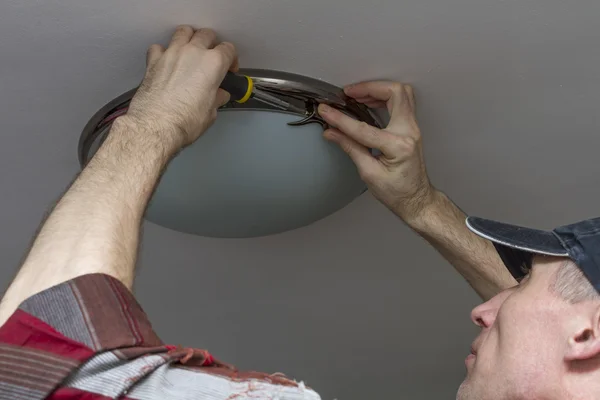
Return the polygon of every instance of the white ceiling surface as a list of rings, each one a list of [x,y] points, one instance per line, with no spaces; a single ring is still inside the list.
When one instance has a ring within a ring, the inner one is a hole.
[[[76,145],[82,127],[99,106],[140,82],[147,45],[166,41],[177,23],[213,27],[238,46],[242,66],[280,69],[316,77],[338,84],[373,78],[399,79],[415,84],[429,168],[434,183],[449,193],[467,212],[547,228],[597,214],[600,191],[597,162],[600,52],[598,46],[600,3],[595,0],[572,2],[552,0],[438,0],[334,1],[112,0],[4,0],[0,5],[0,116],[3,140],[0,149],[1,206],[0,211],[0,248],[4,263],[0,277],[1,286],[7,286],[47,205],[61,193],[77,170]],[[462,360],[474,335],[467,313],[478,300],[449,266],[372,198],[366,194],[344,210],[307,228],[272,237],[244,240],[216,240],[185,235],[147,224],[136,293],[164,340],[209,349],[218,357],[244,368],[283,372],[306,381],[327,399],[357,399],[378,396],[420,399],[451,398],[463,376]]]

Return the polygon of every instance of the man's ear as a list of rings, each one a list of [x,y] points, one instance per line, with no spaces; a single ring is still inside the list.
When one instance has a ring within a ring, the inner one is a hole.
[[[582,361],[594,358],[600,356],[600,306],[595,305],[595,310],[588,317],[582,318],[578,322],[569,339],[565,356],[565,361]]]

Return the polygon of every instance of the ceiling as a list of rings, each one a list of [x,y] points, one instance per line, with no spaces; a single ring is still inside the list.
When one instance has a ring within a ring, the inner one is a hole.
[[[243,67],[272,68],[313,76],[340,85],[359,80],[382,78],[402,80],[415,85],[431,181],[450,195],[466,212],[546,228],[597,214],[600,189],[597,160],[600,97],[598,27],[600,3],[595,0],[376,0],[372,1],[274,0],[127,0],[3,0],[0,5],[0,119],[2,126],[0,153],[0,250],[3,257],[0,284],[6,288],[47,206],[58,197],[78,170],[76,144],[83,125],[102,104],[139,83],[144,69],[145,49],[153,42],[166,43],[173,28],[182,22],[217,29],[223,39],[237,43]],[[136,293],[164,341],[210,349],[216,356],[242,368],[284,372],[314,387],[326,399],[354,399],[391,396],[415,399],[452,398],[464,374],[463,361],[475,332],[467,315],[478,299],[450,266],[367,193],[345,209],[309,227],[275,236],[247,240],[220,240],[189,236],[146,223]]]

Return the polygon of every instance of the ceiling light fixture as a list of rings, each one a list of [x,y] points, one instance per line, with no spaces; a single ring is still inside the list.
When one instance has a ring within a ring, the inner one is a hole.
[[[175,230],[203,236],[237,238],[269,235],[305,226],[341,209],[366,190],[352,161],[336,146],[324,140],[321,135],[325,125],[316,112],[319,103],[326,103],[359,120],[381,127],[382,121],[364,106],[346,97],[340,88],[322,81],[294,74],[270,70],[246,69],[239,72],[251,77],[257,88],[293,105],[294,111],[284,111],[252,99],[243,104],[231,102],[219,109],[219,116],[213,126],[193,144],[185,149],[171,162],[150,202],[146,217],[150,221]],[[78,152],[82,167],[90,160],[104,140],[114,119],[126,112],[130,101],[135,92],[134,88],[116,98],[104,106],[92,117],[84,129],[80,138]]]

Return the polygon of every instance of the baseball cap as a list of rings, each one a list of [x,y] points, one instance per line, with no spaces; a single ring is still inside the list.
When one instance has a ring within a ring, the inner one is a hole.
[[[536,254],[571,258],[581,270],[598,292],[600,292],[600,218],[590,219],[572,224],[559,227],[551,231],[537,230],[475,217],[467,217],[466,222],[469,229],[476,234],[493,242],[496,249],[502,260],[512,275],[518,280],[524,277],[531,268],[532,259]]]

